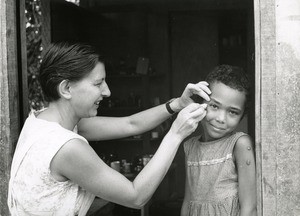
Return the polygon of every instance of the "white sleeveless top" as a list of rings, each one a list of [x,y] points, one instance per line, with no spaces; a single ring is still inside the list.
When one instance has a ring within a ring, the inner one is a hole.
[[[20,216],[31,215],[42,216],[71,216],[78,215],[82,216],[86,214],[95,197],[94,195],[87,192],[71,181],[60,182],[54,179],[50,172],[50,164],[53,158],[63,145],[72,139],[80,139],[86,142],[88,141],[81,136],[60,126],[59,124],[36,118],[34,113],[32,112],[27,119],[21,132],[13,159],[11,172],[11,176],[9,184],[8,205],[12,216]]]

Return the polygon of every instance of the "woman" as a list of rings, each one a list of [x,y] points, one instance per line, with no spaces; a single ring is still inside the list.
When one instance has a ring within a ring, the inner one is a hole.
[[[96,196],[109,201],[133,208],[140,208],[148,201],[165,175],[181,142],[196,129],[198,123],[206,114],[205,105],[194,104],[190,98],[191,94],[197,94],[207,99],[210,92],[206,83],[199,83],[195,85],[188,85],[181,97],[168,103],[134,115],[130,117],[119,118],[95,117],[100,103],[103,98],[110,96],[110,91],[105,80],[106,75],[103,60],[95,53],[91,47],[86,45],[60,43],[50,46],[43,59],[40,70],[40,82],[46,100],[49,104],[47,108],[30,114],[24,125],[18,141],[17,148],[13,160],[9,188],[8,205],[12,215],[85,215],[91,204]],[[153,158],[132,182],[105,164],[90,146],[85,138],[72,131],[80,121],[78,131],[89,140],[112,139],[141,133],[154,127],[170,116],[170,112],[182,110],[164,138]]]

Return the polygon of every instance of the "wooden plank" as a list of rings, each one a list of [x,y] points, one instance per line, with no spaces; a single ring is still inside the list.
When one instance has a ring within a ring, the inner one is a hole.
[[[19,102],[18,87],[17,52],[16,9],[16,0],[11,1],[0,1],[0,32],[1,36],[0,43],[1,47],[0,56],[0,94],[1,98],[0,109],[0,123],[1,127],[0,132],[0,206],[0,215],[9,215],[7,204],[7,193],[11,162],[12,158],[13,150],[16,144],[20,127]]]
[[[277,121],[276,116],[276,70],[275,51],[276,53],[275,34],[276,29],[275,22],[275,14],[274,1],[272,0],[271,1],[261,2],[262,6],[260,10],[261,12],[261,50],[262,54],[261,59],[261,68],[262,72],[261,77],[261,123],[262,161],[261,160],[262,168],[262,176],[263,198],[263,215],[276,215],[277,209],[277,198],[276,193],[277,189],[276,174],[277,170],[276,151],[277,145],[276,132],[276,125]]]
[[[256,136],[258,173],[259,177],[258,188],[258,209],[259,215],[276,215],[277,209],[277,184],[276,180],[277,164],[276,150],[277,146],[276,127],[276,83],[276,43],[275,38],[276,34],[275,11],[275,4],[274,0],[268,0],[264,1],[255,1],[255,17],[256,56],[256,122]]]
[[[18,20],[17,21],[19,24],[18,28],[19,32],[18,37],[18,47],[19,53],[18,51],[19,65],[19,77],[21,77],[20,84],[20,95],[21,99],[20,103],[21,113],[20,115],[21,121],[22,126],[27,117],[29,112],[28,89],[28,84],[27,63],[27,58],[26,27],[25,6],[25,0],[20,0],[18,6],[19,16],[17,16]]]
[[[258,216],[262,216],[262,195],[263,191],[262,186],[262,169],[261,162],[262,164],[261,133],[261,120],[260,122],[261,116],[261,82],[260,84],[261,76],[261,51],[260,46],[261,48],[260,33],[261,35],[260,26],[260,0],[254,0],[254,24],[255,44],[255,48],[256,46],[255,53],[255,140],[256,158],[257,182],[257,212]]]

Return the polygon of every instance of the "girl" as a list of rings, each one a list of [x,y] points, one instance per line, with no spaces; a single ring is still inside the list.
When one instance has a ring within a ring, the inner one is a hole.
[[[203,129],[203,133],[186,141],[184,145],[184,149],[186,158],[186,176],[185,195],[181,212],[181,216],[202,216],[207,215],[212,216],[239,215],[243,216],[250,215],[256,215],[256,195],[255,164],[254,153],[251,140],[247,134],[240,132],[234,132],[245,113],[247,108],[247,101],[249,97],[249,81],[241,68],[225,65],[218,66],[208,75],[206,80],[209,84],[211,92],[210,101],[207,102],[207,115],[201,122]]]

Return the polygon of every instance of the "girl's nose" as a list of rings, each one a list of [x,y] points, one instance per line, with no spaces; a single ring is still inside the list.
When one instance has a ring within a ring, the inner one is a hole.
[[[225,121],[226,115],[225,111],[219,110],[218,115],[217,113],[216,120],[220,123],[224,123]]]

